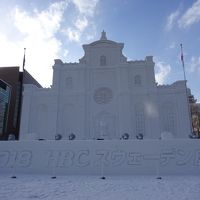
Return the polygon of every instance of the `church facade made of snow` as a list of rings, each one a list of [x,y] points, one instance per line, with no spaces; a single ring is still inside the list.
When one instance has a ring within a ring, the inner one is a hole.
[[[129,139],[135,139],[138,135],[144,138],[160,138],[163,133],[168,132],[175,138],[187,138],[190,133],[190,125],[184,81],[178,81],[170,85],[157,85],[155,78],[153,56],[148,56],[143,60],[137,61],[127,61],[127,59],[122,53],[124,44],[115,42],[107,39],[105,32],[102,32],[101,39],[90,44],[82,45],[85,53],[78,63],[64,63],[57,58],[53,67],[53,83],[51,88],[46,89],[37,87],[33,85],[25,85],[23,96],[22,117],[21,122],[20,139],[55,139],[55,135],[59,134],[62,138],[67,140],[72,132],[76,137],[76,139],[120,139],[126,132],[129,136]]]

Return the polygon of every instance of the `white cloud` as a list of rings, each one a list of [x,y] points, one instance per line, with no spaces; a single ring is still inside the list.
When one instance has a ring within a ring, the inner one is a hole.
[[[64,57],[68,57],[66,56],[70,53],[69,52],[66,48],[66,50],[64,50],[63,55]]]
[[[80,40],[81,32],[79,30],[71,28],[69,28],[65,30],[62,31],[69,37],[67,38],[71,41],[79,42]]]
[[[194,23],[198,23],[200,20],[200,0],[196,0],[196,2],[194,2],[181,16],[180,7],[174,12],[169,15],[167,19],[167,24],[166,22],[165,30],[169,31],[176,25],[180,28],[186,28],[194,24]]]
[[[187,63],[188,67],[188,70],[191,72],[200,72],[200,55],[199,57],[195,57],[193,55],[190,61],[190,63]]]
[[[0,53],[1,57],[0,62],[0,66],[21,66],[23,58],[23,50],[26,46],[26,64],[25,68],[44,86],[49,86],[52,82],[52,66],[55,58],[60,57],[62,41],[61,42],[62,37],[58,38],[58,33],[63,32],[63,24],[65,28],[65,35],[67,35],[66,41],[69,40],[75,42],[79,42],[83,34],[88,35],[85,29],[93,27],[93,18],[98,0],[61,0],[51,4],[46,8],[42,10],[35,9],[31,11],[24,10],[22,7],[17,6],[11,10],[9,18],[5,15],[6,22],[9,21],[9,30],[13,29],[7,34],[7,30],[0,30]],[[71,23],[63,19],[68,19],[68,4],[74,4],[76,8],[70,10]],[[62,56],[67,56],[69,51],[65,48],[62,52]]]
[[[60,27],[60,23],[62,19],[63,14],[67,4],[66,5],[65,1],[60,1],[62,2],[51,4],[47,9],[40,12],[39,11],[35,9],[33,15],[31,15],[25,11],[18,8],[15,9],[14,14],[14,21],[15,25],[21,33],[25,33],[23,34],[38,36],[44,38],[49,38],[53,36],[58,31]]]
[[[27,49],[26,61],[26,67],[29,72],[35,77],[36,77],[41,84],[46,85],[48,82],[48,86],[51,83],[52,71],[51,67],[53,63],[53,59],[57,57],[60,47],[61,43],[55,36],[60,27],[60,25],[64,11],[66,5],[64,1],[59,2],[51,4],[47,9],[40,12],[35,10],[33,16],[26,12],[17,8],[15,10],[14,17],[14,21],[15,25],[19,31],[26,35],[22,42]]]
[[[82,31],[88,26],[88,20],[85,16],[81,18],[78,18],[75,23],[75,27],[79,30]]]
[[[167,19],[167,23],[165,29],[168,31],[170,31],[173,27],[175,25],[176,21],[180,14],[179,8],[178,10],[177,10],[169,15]]]
[[[9,40],[6,36],[6,34],[0,33],[0,47],[1,45],[0,52],[1,57],[0,62],[0,66],[15,66],[19,65],[16,63],[18,63],[22,64],[23,54],[23,46],[18,42],[14,43]]]
[[[188,8],[186,12],[182,16],[179,20],[178,23],[180,28],[185,28],[191,26],[191,25],[200,21],[200,0],[198,0],[189,8]]]
[[[93,19],[95,12],[97,4],[99,0],[71,0],[71,1],[75,6],[79,12],[78,17],[77,15],[72,25],[72,26],[62,30],[62,34],[63,32],[68,38],[71,42],[80,42],[81,40],[81,38],[85,31],[88,26],[93,26]]]
[[[88,16],[93,16],[94,14],[95,9],[97,4],[99,0],[72,0],[72,1],[79,11],[80,13]]]
[[[155,69],[156,73],[155,74],[156,81],[160,84],[163,84],[170,73],[171,71],[171,67],[170,65],[160,61],[158,61],[157,63],[156,61]]]

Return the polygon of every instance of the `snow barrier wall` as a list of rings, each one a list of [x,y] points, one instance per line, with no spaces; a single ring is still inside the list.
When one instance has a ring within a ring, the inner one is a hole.
[[[73,175],[79,174],[86,175],[132,175],[139,174],[172,175],[180,174],[181,175],[193,174],[200,175],[200,140],[190,139],[178,139],[176,140],[96,140],[52,141],[4,141],[0,142],[0,174],[7,173],[11,175],[14,175],[22,173],[30,174]]]

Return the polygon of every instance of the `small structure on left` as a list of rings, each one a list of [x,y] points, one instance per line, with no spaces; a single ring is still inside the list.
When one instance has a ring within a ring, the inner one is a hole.
[[[35,85],[40,88],[41,86],[25,69],[23,73],[19,70],[20,68],[16,66],[17,67],[0,67],[0,140],[8,140],[18,139],[19,137],[20,114],[21,106],[21,97],[20,92],[22,89],[22,82],[26,84],[31,84]]]

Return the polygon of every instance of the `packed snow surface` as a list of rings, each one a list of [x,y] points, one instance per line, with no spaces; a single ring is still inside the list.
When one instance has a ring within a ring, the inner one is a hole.
[[[56,200],[121,200],[200,200],[200,176],[165,176],[160,179],[156,179],[156,176],[108,176],[104,181],[97,176],[58,176],[54,179],[46,175],[36,175],[32,176],[26,175],[19,175],[14,179],[7,175],[0,175],[0,200],[33,200],[37,199]]]

